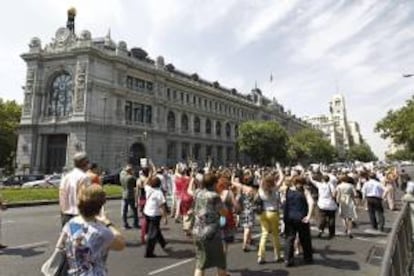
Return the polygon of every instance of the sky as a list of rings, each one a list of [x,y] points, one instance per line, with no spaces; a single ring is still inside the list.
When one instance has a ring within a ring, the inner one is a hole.
[[[89,30],[94,38],[105,36],[110,28],[112,38],[116,41],[127,41],[128,48],[140,47],[146,50],[153,59],[162,54],[167,63],[173,63],[176,68],[191,73],[196,72],[203,78],[247,93],[257,84],[267,97],[277,99],[285,108],[298,116],[329,114],[328,102],[334,94],[344,94],[349,119],[360,124],[362,135],[378,156],[382,158],[388,144],[373,130],[377,121],[384,117],[388,110],[401,107],[413,94],[414,78],[402,78],[403,73],[414,73],[414,56],[412,52],[414,41],[414,1],[409,0],[188,0],[16,0],[9,1],[0,18],[0,31],[3,35],[0,45],[0,97],[23,102],[23,89],[26,67],[19,55],[28,51],[29,40],[35,36],[40,38],[43,45],[50,42],[58,27],[65,26],[67,9],[72,6],[77,8],[76,31]]]

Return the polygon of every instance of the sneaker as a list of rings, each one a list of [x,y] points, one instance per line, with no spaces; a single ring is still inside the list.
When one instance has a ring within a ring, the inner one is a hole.
[[[284,261],[284,257],[282,256],[280,257],[275,257],[274,260],[276,263],[283,262]]]
[[[259,257],[257,261],[257,264],[262,265],[260,264],[265,264],[265,260]]]
[[[7,245],[0,244],[0,250],[3,249],[7,248]]]
[[[293,261],[285,261],[285,267],[293,267],[294,265]]]
[[[348,235],[350,239],[353,239],[353,235],[351,234]]]

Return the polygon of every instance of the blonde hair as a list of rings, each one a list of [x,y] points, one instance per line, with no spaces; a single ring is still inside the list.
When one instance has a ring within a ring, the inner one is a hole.
[[[93,217],[99,214],[102,207],[106,201],[106,195],[104,191],[101,186],[96,184],[91,185],[83,188],[79,191],[78,198],[78,207],[80,214],[84,217]]]

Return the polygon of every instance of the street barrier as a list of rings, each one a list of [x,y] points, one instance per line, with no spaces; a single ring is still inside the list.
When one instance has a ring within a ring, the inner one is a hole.
[[[396,220],[393,225],[391,232],[389,236],[383,258],[380,276],[410,276],[413,253],[412,234],[413,236],[411,217],[411,208],[410,204],[414,204],[414,203],[404,203],[400,212]]]

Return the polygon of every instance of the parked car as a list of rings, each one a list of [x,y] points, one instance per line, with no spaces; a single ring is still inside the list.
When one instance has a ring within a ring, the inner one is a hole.
[[[45,176],[41,174],[36,174],[34,175],[17,175],[8,177],[3,181],[3,185],[6,186],[15,186],[19,185],[19,186],[26,182],[32,181],[41,180],[45,178]]]
[[[102,185],[109,184],[120,185],[120,179],[119,175],[122,169],[119,169],[115,171],[115,172],[103,175],[102,178]]]
[[[41,180],[32,181],[24,183],[22,186],[22,188],[26,188],[45,187],[59,187],[59,185],[61,181],[61,175],[50,175],[52,176],[47,176],[47,177]]]

